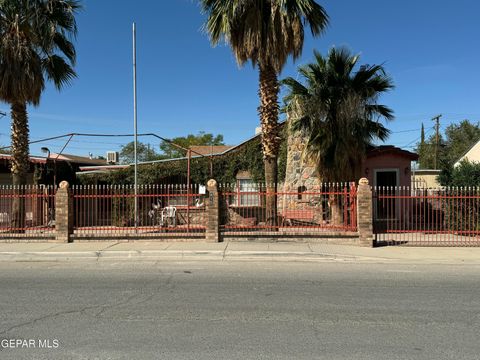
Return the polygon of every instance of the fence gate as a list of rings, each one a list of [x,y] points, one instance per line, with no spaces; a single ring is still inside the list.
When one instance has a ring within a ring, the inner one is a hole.
[[[480,188],[472,187],[450,187],[435,189],[411,189],[407,187],[374,187],[373,192],[373,214],[374,220],[373,225],[377,244],[382,245],[444,246],[480,246]]]

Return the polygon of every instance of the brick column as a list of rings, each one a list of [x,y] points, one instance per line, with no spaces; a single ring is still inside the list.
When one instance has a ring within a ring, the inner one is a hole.
[[[359,180],[359,184],[357,192],[357,222],[360,244],[361,246],[370,247],[374,246],[373,224],[372,199],[372,191],[368,179],[364,178]]]
[[[69,187],[69,183],[63,180],[60,184],[55,196],[55,226],[56,232],[55,238],[56,242],[68,243],[73,241],[71,236],[73,233],[73,201]]]
[[[218,186],[215,180],[212,179],[207,182],[208,198],[206,204],[207,217],[206,238],[207,242],[220,242],[219,215],[219,201]]]

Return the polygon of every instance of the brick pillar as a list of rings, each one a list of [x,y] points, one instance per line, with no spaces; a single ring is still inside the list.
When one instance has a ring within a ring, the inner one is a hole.
[[[56,242],[68,243],[73,241],[71,236],[73,233],[73,201],[69,187],[69,183],[63,180],[60,184],[55,196],[55,226],[56,232],[55,238]]]
[[[206,238],[207,242],[220,242],[219,215],[219,201],[218,186],[215,180],[212,179],[207,182],[208,198],[206,204],[207,217]]]
[[[373,224],[372,199],[372,191],[368,179],[364,178],[359,180],[359,184],[357,192],[357,222],[360,244],[361,246],[370,247],[374,246]]]

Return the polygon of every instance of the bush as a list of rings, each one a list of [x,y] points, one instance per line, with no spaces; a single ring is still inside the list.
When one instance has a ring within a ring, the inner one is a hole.
[[[440,183],[444,186],[467,187],[475,187],[480,186],[480,163],[472,163],[465,160],[460,163],[459,167],[454,167],[450,166],[445,168],[440,175],[439,178]]]

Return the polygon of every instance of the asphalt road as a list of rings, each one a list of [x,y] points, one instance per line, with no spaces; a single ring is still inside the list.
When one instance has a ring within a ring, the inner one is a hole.
[[[150,262],[98,263],[87,262],[45,263],[0,263],[0,352],[0,359],[457,359],[480,359],[480,267],[436,265],[422,266],[328,263],[187,262],[181,263]],[[18,340],[28,340],[20,345],[10,346]]]

